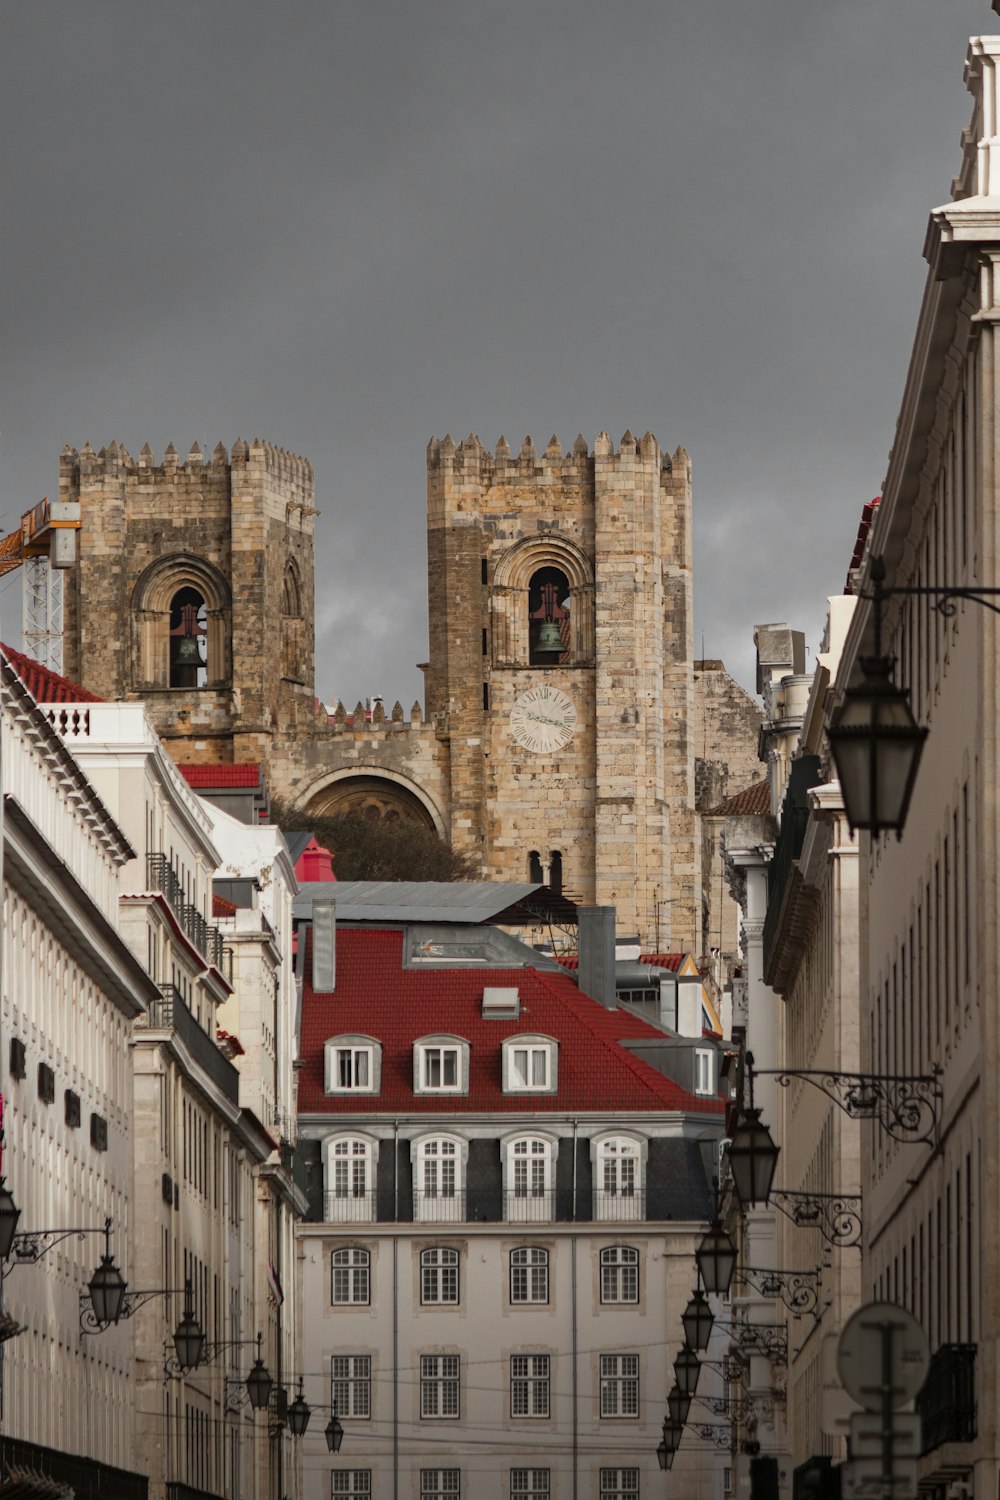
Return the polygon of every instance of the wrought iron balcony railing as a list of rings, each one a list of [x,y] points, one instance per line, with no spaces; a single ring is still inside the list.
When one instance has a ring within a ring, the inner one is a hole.
[[[927,1454],[946,1442],[971,1442],[977,1437],[977,1418],[975,1380],[976,1345],[951,1343],[939,1346],[932,1356],[926,1381],[917,1399],[917,1407],[922,1423],[922,1453]]]
[[[165,896],[185,934],[207,961],[224,973],[224,946],[222,936],[216,927],[207,921],[196,906],[186,901],[183,887],[172,868],[168,857],[161,853],[148,853],[147,858],[147,879],[150,886]]]
[[[145,1015],[136,1019],[136,1025],[156,1029],[174,1030],[198,1063],[222,1091],[234,1104],[238,1103],[239,1072],[224,1055],[213,1038],[200,1025],[184,1001],[178,989],[173,984],[160,984],[161,998],[151,1003]]]
[[[498,1222],[528,1224],[575,1221],[622,1222],[645,1221],[647,1208],[656,1213],[656,1195],[643,1192],[617,1194],[600,1190],[578,1191],[575,1204],[572,1191],[552,1190],[527,1194],[501,1192],[487,1189],[470,1189],[444,1193],[400,1192],[397,1204],[391,1191],[325,1192],[323,1214],[326,1221],[348,1223],[400,1221],[430,1223]]]

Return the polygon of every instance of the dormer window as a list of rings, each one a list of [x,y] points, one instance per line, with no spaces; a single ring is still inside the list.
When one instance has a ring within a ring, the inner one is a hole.
[[[503,1088],[505,1093],[520,1092],[555,1092],[557,1080],[557,1045],[551,1038],[519,1036],[507,1039],[503,1045]]]
[[[353,1093],[373,1094],[379,1091],[381,1046],[371,1038],[360,1036],[342,1036],[326,1042],[326,1074],[325,1093],[330,1094]]]
[[[459,1038],[427,1038],[414,1045],[414,1092],[419,1093],[464,1093],[468,1091],[468,1043]]]

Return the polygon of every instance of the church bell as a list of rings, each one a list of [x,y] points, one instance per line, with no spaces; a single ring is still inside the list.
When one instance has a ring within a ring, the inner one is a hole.
[[[534,649],[538,653],[558,655],[563,653],[565,647],[561,637],[560,628],[557,622],[550,620],[546,620],[541,624],[536,644]]]
[[[180,665],[190,664],[201,665],[201,658],[199,645],[197,637],[192,636],[184,636],[179,640],[176,660]]]

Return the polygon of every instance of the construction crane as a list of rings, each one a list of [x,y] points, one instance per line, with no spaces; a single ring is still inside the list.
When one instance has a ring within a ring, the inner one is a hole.
[[[0,577],[23,565],[25,569],[22,602],[22,621],[24,645],[27,653],[54,671],[62,672],[63,590],[63,572],[75,564],[77,557],[77,534],[81,525],[80,501],[59,501],[50,503],[47,497],[22,515],[18,529],[0,540]]]

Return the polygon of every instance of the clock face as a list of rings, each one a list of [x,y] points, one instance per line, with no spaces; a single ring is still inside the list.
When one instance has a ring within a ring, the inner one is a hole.
[[[510,713],[510,726],[513,737],[522,747],[534,753],[551,754],[563,748],[571,741],[577,725],[577,716],[573,703],[567,695],[554,687],[541,684],[528,690],[518,697]]]

